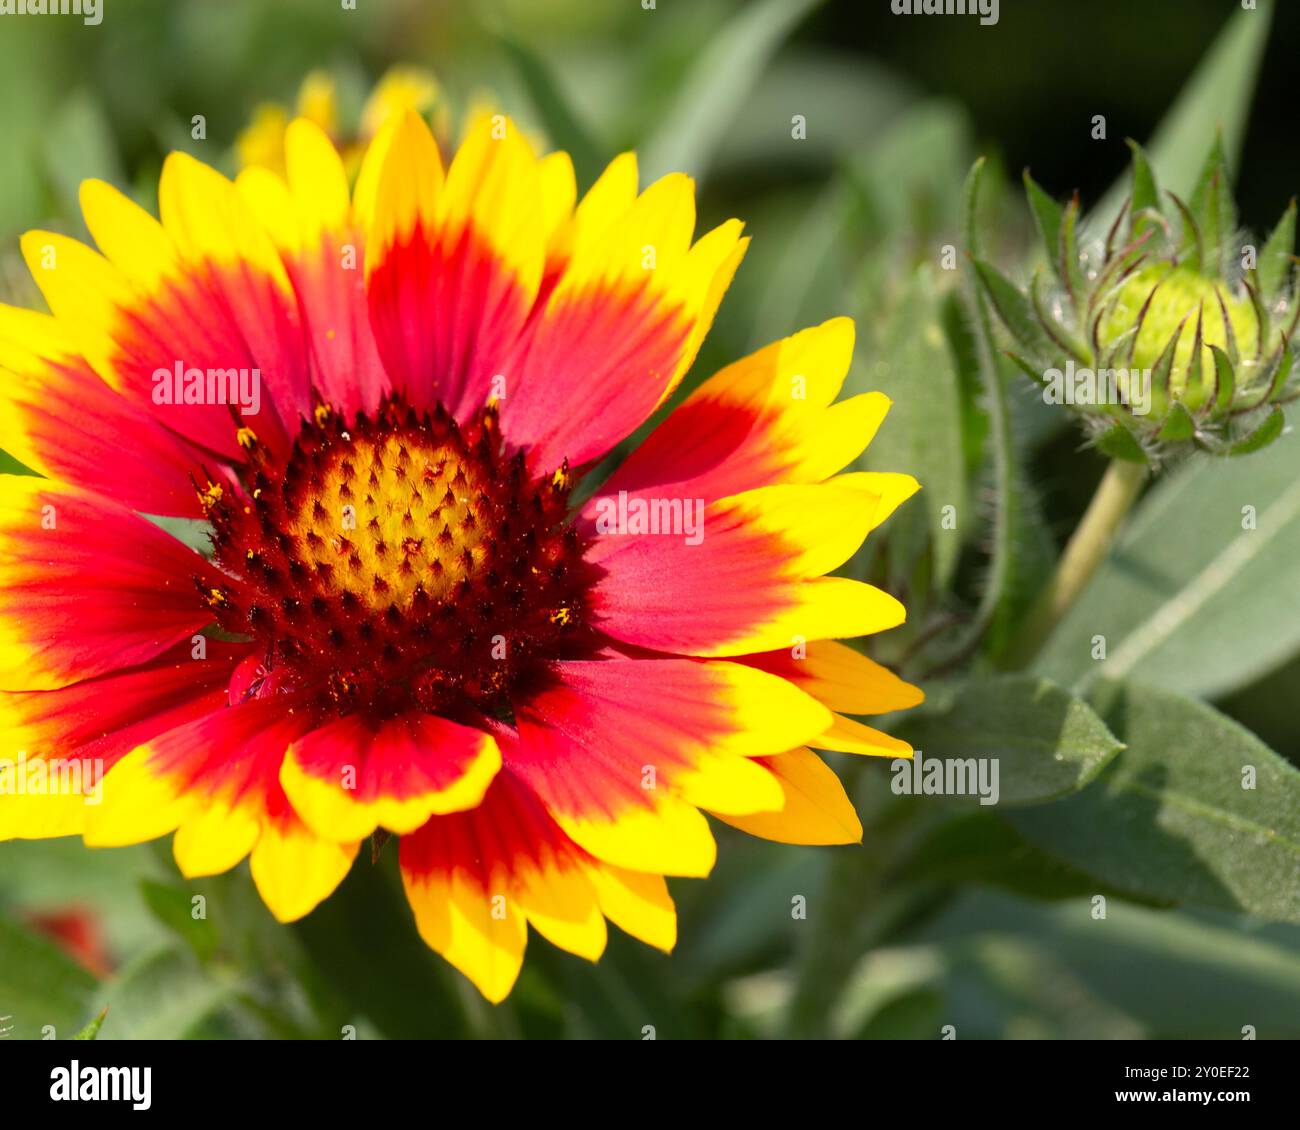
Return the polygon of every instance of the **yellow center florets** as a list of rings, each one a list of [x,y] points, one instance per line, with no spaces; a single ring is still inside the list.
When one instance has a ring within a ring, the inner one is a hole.
[[[428,447],[391,434],[377,439],[348,437],[329,453],[319,469],[320,486],[301,499],[296,510],[288,515],[287,530],[305,549],[305,559],[335,593],[354,590],[371,608],[381,612],[392,606],[408,611],[418,590],[435,599],[445,596],[455,584],[473,578],[485,565],[490,550],[484,541],[491,518],[484,485],[451,444]]]

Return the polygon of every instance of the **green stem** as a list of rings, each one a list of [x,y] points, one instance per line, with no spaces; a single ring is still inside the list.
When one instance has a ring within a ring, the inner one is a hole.
[[[786,1037],[794,1039],[826,1039],[831,1033],[832,1008],[863,952],[856,938],[858,921],[879,894],[879,881],[867,852],[845,851],[834,859],[821,890],[820,906],[813,904],[812,913],[820,916],[809,925],[811,933],[803,950],[786,1022]]]
[[[873,792],[863,807],[864,840],[860,847],[843,847],[835,853],[817,893],[809,902],[808,932],[797,961],[794,992],[786,1014],[785,1037],[795,1039],[825,1039],[832,1035],[833,1010],[863,953],[874,940],[880,903],[889,885],[892,869],[914,815],[910,805],[884,805]],[[855,786],[862,782],[861,765],[856,763],[843,774],[850,796],[861,793]]]
[[[929,670],[933,671],[960,663],[975,652],[993,623],[1011,580],[1016,533],[1016,518],[1011,502],[1016,486],[1017,467],[1014,453],[1007,369],[996,347],[991,310],[973,270],[968,281],[974,318],[973,329],[979,376],[983,386],[989,423],[989,442],[995,489],[995,500],[989,574],[973,620],[934,650]],[[979,254],[976,205],[985,161],[982,156],[975,162],[964,189],[965,245],[972,260]]]
[[[1139,496],[1146,478],[1146,468],[1140,464],[1119,460],[1112,460],[1078,525],[1068,543],[1051,580],[1036,600],[1016,641],[1004,657],[1004,665],[1013,669],[1022,669],[1030,664],[1066,613],[1077,599],[1108,552],[1118,530]]]

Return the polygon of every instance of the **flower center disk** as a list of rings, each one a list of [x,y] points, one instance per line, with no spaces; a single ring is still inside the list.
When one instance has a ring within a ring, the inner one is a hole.
[[[569,478],[566,467],[545,478],[531,478],[523,451],[507,452],[491,406],[463,428],[439,406],[425,414],[390,398],[371,417],[363,413],[350,421],[324,405],[302,426],[287,458],[276,459],[248,428],[239,434],[248,459],[239,487],[210,481],[200,493],[213,531],[214,557],[230,576],[228,584],[204,591],[221,628],[264,644],[244,697],[286,691],[311,691],[319,705],[339,714],[360,710],[381,717],[411,707],[447,714],[465,708],[507,717],[512,697],[543,673],[547,661],[581,652],[588,638],[584,604],[589,583],[580,537],[567,521]]]

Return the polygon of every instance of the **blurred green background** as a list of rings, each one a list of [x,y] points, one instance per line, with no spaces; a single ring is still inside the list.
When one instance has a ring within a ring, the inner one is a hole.
[[[486,96],[576,156],[580,189],[620,149],[639,149],[644,179],[680,167],[699,179],[701,227],[737,214],[755,240],[692,379],[762,343],[839,313],[859,319],[853,390],[883,386],[898,403],[872,453],[873,466],[916,473],[926,488],[852,567],[905,597],[910,623],[877,654],[898,664],[981,596],[989,545],[978,529],[947,542],[936,537],[937,508],[948,499],[983,514],[990,489],[984,409],[962,352],[963,317],[938,249],[961,244],[961,184],[978,153],[992,158],[980,219],[998,257],[1013,262],[1030,256],[1032,223],[1012,185],[1025,165],[1052,194],[1097,204],[1127,169],[1126,137],[1150,140],[1240,4],[1224,0],[1002,2],[999,25],[982,29],[973,18],[894,17],[886,0],[656,0],[499,0],[485,4],[360,0],[354,12],[328,0],[106,0],[102,26],[44,17],[0,21],[0,286],[9,301],[39,303],[17,256],[16,235],[38,224],[80,233],[75,186],[88,175],[111,179],[150,203],[163,154],[180,147],[232,172],[234,139],[262,102],[292,105],[304,75],[324,67],[337,79],[345,119],[392,63],[428,66],[445,88],[454,118]],[[1089,807],[1045,805],[1012,820],[940,800],[892,797],[886,766],[839,759],[869,826],[864,848],[803,849],[756,842],[720,829],[720,865],[709,882],[676,882],[682,941],[671,959],[617,936],[596,968],[533,939],[518,989],[493,1010],[420,943],[399,897],[391,850],[376,868],[361,858],[341,892],[302,924],[280,928],[260,905],[245,872],[189,884],[178,879],[166,844],[91,853],[76,842],[0,844],[0,1014],[16,1017],[16,1035],[73,1034],[106,1002],[112,1010],[99,1038],[210,1036],[388,1036],[600,1036],[620,1038],[797,1034],[932,1038],[952,1024],[960,1038],[1183,1037],[1300,1036],[1300,860],[1285,842],[1257,897],[1220,865],[1217,845],[1166,819],[1165,796],[1129,816],[1133,835],[1089,842]],[[1265,561],[1137,673],[1169,691],[1213,701],[1293,765],[1300,761],[1300,531],[1293,515]],[[1219,125],[1239,154],[1237,192],[1244,224],[1265,233],[1300,184],[1291,81],[1300,12],[1288,5],[1222,69],[1194,139],[1198,161]],[[1033,514],[1016,541],[1015,568],[1030,591],[1073,526],[1105,464],[1031,394],[1014,397],[1017,457]],[[1162,534],[1186,561],[1136,561],[1159,573],[1159,584],[1125,595],[1135,619],[1176,595],[1221,544],[1201,527],[1209,497],[1286,504],[1300,471],[1294,443],[1225,471],[1193,463],[1161,486]],[[1088,638],[1087,609],[1062,627],[1040,670],[1066,685],[1076,680],[1063,640]],[[1145,819],[1175,877],[1165,885],[1143,870]],[[1187,741],[1245,742],[1217,713]],[[1107,116],[1107,140],[1090,139],[1093,114]],[[1236,620],[1260,636],[1223,641]],[[1120,589],[1134,557],[1109,564]],[[807,139],[791,139],[794,114],[806,116]],[[790,915],[795,896],[809,900],[806,921]],[[193,115],[206,118],[206,140],[191,137]],[[207,899],[207,918],[191,917],[193,895]],[[1106,919],[1092,916],[1095,895],[1109,897]],[[1113,775],[1077,797],[1119,786]]]

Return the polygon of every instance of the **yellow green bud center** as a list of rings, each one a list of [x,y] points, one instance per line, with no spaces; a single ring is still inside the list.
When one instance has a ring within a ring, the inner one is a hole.
[[[1248,359],[1239,366],[1237,377],[1238,386],[1249,383],[1258,349],[1259,320],[1249,297],[1235,297],[1226,285],[1188,267],[1162,264],[1145,267],[1130,277],[1121,287],[1097,331],[1103,353],[1137,323],[1144,306],[1150,301],[1132,349],[1130,368],[1154,370],[1172,338],[1182,325],[1168,384],[1174,398],[1178,398],[1186,388],[1193,355],[1198,314],[1201,314],[1202,352],[1202,379],[1212,379],[1215,364],[1210,345],[1228,351],[1224,310],[1241,357]],[[1127,354],[1127,347],[1121,347],[1121,358]]]

